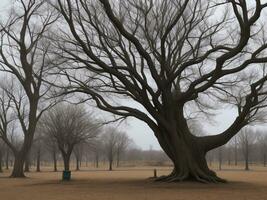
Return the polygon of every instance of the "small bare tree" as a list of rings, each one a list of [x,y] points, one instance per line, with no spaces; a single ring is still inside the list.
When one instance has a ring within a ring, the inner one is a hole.
[[[92,116],[92,114],[86,112],[85,108],[80,106],[76,106],[67,104],[62,104],[50,109],[41,119],[40,124],[40,129],[43,133],[48,135],[52,138],[54,138],[62,155],[64,163],[64,170],[69,172],[70,168],[69,163],[71,154],[75,146],[84,142],[90,141],[95,139],[99,132],[100,126]]]
[[[40,172],[41,170],[41,158],[43,151],[44,141],[44,137],[41,133],[40,131],[39,133],[38,126],[36,132],[34,139],[32,148],[32,152],[34,155],[35,160],[36,158],[36,172]]]
[[[75,156],[76,162],[76,171],[79,171],[81,166],[82,159],[85,147],[85,145],[89,145],[84,142],[82,142],[80,143],[75,146],[73,151]]]
[[[102,138],[98,138],[94,143],[95,144],[93,144],[91,149],[94,155],[94,163],[96,168],[100,167],[99,166],[99,163],[100,159],[103,154],[104,150],[105,152],[104,144],[103,135]]]
[[[267,137],[266,130],[258,130],[257,137],[257,142],[259,146],[260,154],[262,161],[263,166],[266,167],[267,157]]]
[[[249,170],[249,161],[252,148],[253,145],[256,139],[256,135],[254,130],[250,128],[244,128],[246,129],[242,129],[238,135],[240,148],[241,148],[242,152],[245,162],[245,170]]]
[[[131,140],[127,134],[128,133],[123,132],[119,132],[117,136],[116,153],[116,157],[117,161],[116,166],[119,167],[120,162],[121,158],[125,152],[128,146],[130,145],[131,141]]]
[[[116,129],[114,128],[107,128],[101,138],[101,139],[103,142],[104,153],[105,153],[107,160],[108,158],[109,166],[109,171],[112,171],[113,169],[113,165],[114,159],[116,155],[116,148],[118,141],[118,133]]]
[[[58,169],[57,168],[57,164],[58,150],[59,152],[58,147],[56,139],[49,134],[43,134],[43,142],[45,147],[48,151],[51,156],[51,157],[53,161],[53,170],[55,173]],[[40,132],[42,132],[41,129]],[[38,125],[37,127],[39,127]]]

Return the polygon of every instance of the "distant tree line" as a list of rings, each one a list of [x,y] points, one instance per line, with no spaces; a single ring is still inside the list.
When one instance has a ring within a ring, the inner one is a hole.
[[[78,170],[82,167],[87,168],[105,168],[112,171],[114,167],[127,167],[147,165],[156,166],[172,166],[171,162],[163,150],[155,150],[151,148],[147,150],[140,149],[128,135],[126,132],[122,132],[113,127],[107,127],[104,129],[99,130],[91,135],[87,135],[78,142],[74,142],[71,136],[64,138],[61,142],[69,140],[74,143],[72,151],[67,149],[68,155],[60,149],[62,144],[57,142],[56,137],[49,134],[43,135],[39,131],[37,134],[30,152],[27,157],[27,161],[24,165],[24,171],[30,170],[40,172],[42,164],[45,168],[44,171],[50,168],[54,171],[58,171],[58,163],[61,162],[65,170],[70,170],[70,162],[72,162],[73,169]],[[210,166],[217,169],[222,170],[224,166],[232,167],[237,166],[244,166],[244,170],[250,170],[250,165],[267,166],[267,132],[263,129],[245,128],[226,145],[212,151],[207,154],[207,159]],[[0,149],[0,172],[13,166],[14,162],[14,158],[8,146],[1,142]],[[63,110],[71,113],[73,111],[70,105],[68,109]],[[87,137],[92,137],[89,141]]]

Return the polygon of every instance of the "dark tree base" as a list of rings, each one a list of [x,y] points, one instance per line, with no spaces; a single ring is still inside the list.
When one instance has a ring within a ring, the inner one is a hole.
[[[13,174],[13,173],[8,177],[13,178],[25,178],[27,177],[23,174]]]
[[[160,182],[177,182],[192,181],[204,183],[226,183],[227,181],[217,176],[215,172],[211,171],[210,170],[208,174],[198,171],[200,172],[188,173],[190,172],[182,173],[173,172],[170,174],[165,176],[157,177],[159,178],[154,178],[155,181]],[[193,174],[195,175],[192,175]]]

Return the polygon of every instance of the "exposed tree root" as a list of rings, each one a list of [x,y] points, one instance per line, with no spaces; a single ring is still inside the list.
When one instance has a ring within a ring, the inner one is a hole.
[[[199,170],[195,171],[197,172],[190,173],[188,172],[178,173],[174,171],[170,174],[166,176],[162,176],[154,179],[156,180],[154,181],[161,182],[174,182],[191,181],[195,181],[203,183],[226,183],[227,181],[217,176],[215,172],[210,171],[207,173],[205,173]]]

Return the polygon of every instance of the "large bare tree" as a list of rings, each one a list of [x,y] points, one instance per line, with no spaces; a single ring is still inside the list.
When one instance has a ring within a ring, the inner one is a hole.
[[[264,119],[262,114],[266,106],[266,84],[267,77],[264,63],[267,61],[266,52],[267,45],[264,33],[265,26],[262,22],[262,15],[267,3],[259,0],[248,1],[234,0],[221,1],[187,0],[157,1],[151,0],[141,1],[121,0],[94,0],[90,1],[82,0],[59,0],[51,1],[62,17],[58,24],[59,35],[54,44],[59,48],[55,53],[59,56],[59,63],[64,59],[68,61],[60,69],[61,75],[65,76],[63,85],[65,93],[77,92],[88,95],[90,99],[94,100],[100,109],[117,115],[123,118],[134,117],[143,121],[152,129],[162,148],[173,162],[174,168],[171,174],[157,179],[163,181],[180,181],[191,179],[203,182],[216,182],[224,181],[208,168],[205,156],[207,152],[225,144],[246,125]],[[198,136],[194,135],[188,125],[188,119],[196,117],[199,112],[201,116],[208,116],[214,109],[223,108],[230,105],[236,112],[236,118],[229,127],[223,132],[205,136]]]
[[[13,152],[15,157],[15,161],[13,171],[11,177],[24,177],[23,169],[23,165],[32,143],[37,122],[43,112],[49,106],[44,101],[45,97],[51,86],[46,85],[44,80],[51,65],[51,61],[52,57],[49,56],[49,51],[51,44],[47,38],[48,32],[52,24],[57,18],[57,16],[53,9],[47,9],[47,5],[46,1],[40,0],[18,0],[20,1],[15,1],[7,17],[0,24],[0,67],[1,75],[8,77],[13,76],[10,80],[6,79],[5,81],[10,82],[12,78],[15,83],[15,87],[6,89],[9,97],[10,97],[20,125],[20,129],[24,138],[22,146],[18,149],[13,146],[7,137],[8,133],[1,132],[1,136],[5,142],[9,145]],[[13,93],[16,87],[21,88],[20,94],[18,95]]]

